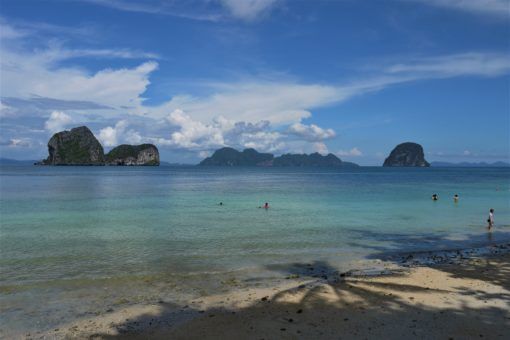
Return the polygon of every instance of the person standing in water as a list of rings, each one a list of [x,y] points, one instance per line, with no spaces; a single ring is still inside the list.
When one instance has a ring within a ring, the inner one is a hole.
[[[489,230],[493,228],[494,224],[494,209],[491,208],[489,211],[489,216],[487,221],[488,223],[488,228]]]
[[[432,196],[432,200],[435,201],[439,200],[438,199],[438,195],[437,194],[433,194]]]
[[[453,199],[456,204],[459,200],[459,195],[457,194],[455,194],[453,198]]]
[[[264,209],[268,209],[269,207],[269,205],[267,201],[264,205]]]

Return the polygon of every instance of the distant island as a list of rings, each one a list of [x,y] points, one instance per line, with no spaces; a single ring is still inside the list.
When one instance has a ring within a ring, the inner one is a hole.
[[[270,153],[260,153],[253,148],[249,148],[241,151],[229,147],[225,147],[215,151],[212,156],[205,159],[198,164],[201,166],[249,166],[272,167],[358,167],[357,164],[343,161],[331,153],[325,156],[318,153],[306,154],[286,154],[276,157]]]
[[[156,166],[160,163],[158,149],[153,144],[131,145],[121,145],[112,149],[106,156],[102,146],[87,126],[75,127],[69,131],[62,131],[54,134],[48,142],[48,150],[49,156],[45,160],[35,163],[37,165],[76,165],[74,166],[94,165],[98,166],[105,165],[143,165]]]
[[[431,166],[434,167],[510,167],[510,163],[506,162],[505,162],[500,161],[491,163],[483,162],[461,162],[457,163],[447,162],[431,162]]]
[[[384,162],[383,167],[428,167],[431,165],[425,160],[424,155],[423,147],[419,144],[411,142],[406,142],[398,145],[391,151],[390,155],[386,158]]]

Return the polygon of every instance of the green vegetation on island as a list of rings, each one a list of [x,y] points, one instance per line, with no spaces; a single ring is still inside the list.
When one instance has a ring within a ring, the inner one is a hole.
[[[110,152],[106,154],[105,159],[107,165],[159,165],[159,153],[156,147],[152,144],[130,145],[124,144],[113,148]]]
[[[250,166],[283,167],[357,167],[357,164],[349,162],[344,162],[331,153],[325,156],[318,153],[306,154],[286,154],[276,157],[272,154],[268,153],[260,153],[253,149],[246,149],[241,152],[235,149],[229,147],[225,147],[215,151],[213,155],[203,160],[199,165],[204,166]]]

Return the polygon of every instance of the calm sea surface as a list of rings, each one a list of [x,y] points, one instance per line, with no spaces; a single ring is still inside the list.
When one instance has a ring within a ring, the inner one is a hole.
[[[475,246],[510,240],[510,168],[450,168],[409,169],[365,167],[351,170],[307,169],[164,167],[47,167],[2,165],[0,169],[0,311],[4,316],[0,322],[4,336],[7,328],[34,329],[66,321],[69,315],[82,316],[102,310],[106,305],[141,302],[162,297],[173,298],[206,294],[224,289],[226,278],[230,283],[261,279],[271,276],[271,266],[324,261],[341,270],[348,269],[360,260],[381,257],[387,253]],[[489,208],[495,208],[496,231],[489,233],[484,229]],[[260,209],[264,202],[270,202],[270,210]],[[435,192],[440,201],[434,202],[429,198]],[[452,196],[459,193],[460,201],[454,204]]]

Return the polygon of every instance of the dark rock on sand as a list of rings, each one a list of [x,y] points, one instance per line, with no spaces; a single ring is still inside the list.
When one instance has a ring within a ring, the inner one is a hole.
[[[424,152],[422,146],[416,143],[408,142],[397,145],[390,154],[384,162],[383,167],[428,167],[431,165],[424,159]]]

